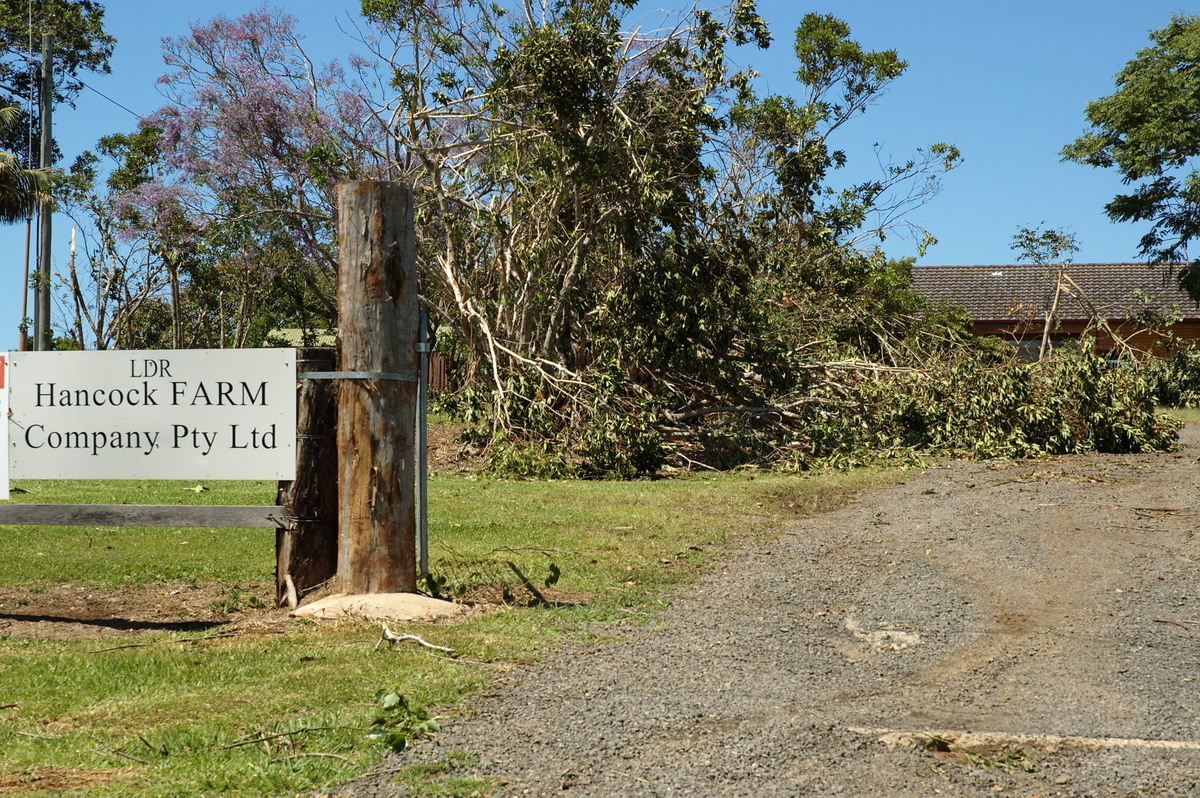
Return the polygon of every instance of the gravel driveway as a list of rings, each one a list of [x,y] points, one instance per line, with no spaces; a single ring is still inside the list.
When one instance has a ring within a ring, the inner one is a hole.
[[[343,788],[344,796],[403,796],[393,779],[396,768],[466,750],[473,761],[452,774],[493,784],[478,794],[592,796],[1193,796],[1200,795],[1200,554],[1196,539],[1200,435],[1189,427],[1180,452],[1160,455],[1070,457],[1014,463],[961,463],[914,474],[903,484],[870,492],[846,509],[790,524],[776,541],[735,553],[675,601],[662,624],[623,631],[619,642],[568,645],[537,666],[521,669],[476,704],[476,715],[449,722],[435,741],[386,762],[378,774]]]

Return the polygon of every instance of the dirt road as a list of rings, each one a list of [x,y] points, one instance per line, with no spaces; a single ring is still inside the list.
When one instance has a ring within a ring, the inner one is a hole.
[[[830,796],[1101,796],[1200,795],[1200,556],[1196,539],[1200,433],[1186,429],[1181,452],[1160,455],[1071,457],[1036,462],[958,464],[913,474],[905,483],[870,493],[847,509],[791,524],[777,540],[735,555],[675,602],[662,624],[631,630],[623,641],[569,646],[479,701],[475,716],[450,722],[434,742],[385,764],[392,770],[345,788],[345,795],[399,795],[394,769],[413,762],[443,762],[437,778],[459,778],[456,794],[603,796]]]

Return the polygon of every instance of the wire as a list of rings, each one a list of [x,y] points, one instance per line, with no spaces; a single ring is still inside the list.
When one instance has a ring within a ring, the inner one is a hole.
[[[109,102],[140,120],[144,120],[146,118],[125,106],[91,86],[81,80],[77,81],[83,86]]]
[[[26,116],[27,128],[27,137],[25,159],[25,167],[31,167],[33,163],[32,149],[33,145],[33,82],[31,78],[27,100],[27,112]],[[33,46],[33,1],[29,0],[28,5],[28,72],[31,77],[34,73]]]

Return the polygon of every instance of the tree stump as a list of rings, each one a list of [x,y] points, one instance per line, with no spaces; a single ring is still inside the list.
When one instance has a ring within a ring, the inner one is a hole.
[[[300,379],[298,384],[296,442],[297,472],[294,480],[280,483],[278,503],[286,508],[288,527],[277,530],[277,606],[292,605],[308,592],[336,575],[338,547],[338,461],[336,431],[337,408],[334,382],[324,379]],[[307,347],[297,349],[298,374],[313,371],[333,371],[336,366],[336,351],[332,348]]]

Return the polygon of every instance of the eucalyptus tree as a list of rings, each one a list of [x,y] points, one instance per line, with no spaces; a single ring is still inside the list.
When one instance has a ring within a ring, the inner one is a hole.
[[[460,398],[501,450],[537,450],[559,466],[572,461],[597,474],[653,471],[662,460],[665,438],[747,421],[790,434],[806,379],[804,358],[857,347],[876,354],[915,323],[915,298],[906,290],[910,261],[888,259],[878,243],[904,222],[903,211],[937,193],[938,175],[958,163],[955,148],[936,143],[904,163],[886,165],[877,179],[834,189],[833,175],[851,158],[833,143],[835,132],[863,112],[906,68],[894,51],[866,52],[834,16],[808,15],[796,33],[797,97],[758,94],[753,73],[731,67],[730,46],[769,46],[770,33],[751,0],[738,0],[718,12],[695,6],[646,23],[631,0],[556,0],[532,4],[482,0],[365,0],[362,13],[371,27],[361,36],[371,55],[319,69],[306,56],[290,16],[265,8],[235,20],[219,18],[167,43],[166,105],[145,124],[157,136],[155,172],[128,184],[116,201],[122,220],[145,237],[173,285],[169,301],[178,333],[185,301],[211,308],[214,297],[249,297],[246,322],[307,316],[333,326],[336,261],[334,186],[338,180],[378,177],[409,181],[415,188],[421,297],[437,328],[439,344],[477,378]],[[933,239],[917,230],[918,248]]]
[[[81,153],[59,179],[56,189],[59,209],[74,222],[72,250],[64,272],[59,275],[59,284],[71,313],[68,334],[76,348],[158,348],[174,346],[181,332],[183,307],[176,310],[171,296],[178,291],[156,244],[158,240],[139,211],[127,201],[129,192],[152,180],[160,157],[160,130],[149,127],[132,134],[113,134],[101,138],[93,149]]]
[[[633,24],[633,2],[512,4],[367,0],[363,11],[383,32],[375,64],[359,63],[359,79],[376,90],[371,106],[388,136],[395,167],[419,188],[426,299],[481,366],[494,402],[494,423],[503,428],[593,429],[600,414],[674,422],[732,410],[780,416],[776,397],[795,383],[796,319],[781,319],[767,284],[795,282],[795,296],[815,299],[821,282],[842,281],[847,299],[871,279],[902,290],[905,269],[872,249],[856,251],[866,229],[879,241],[905,206],[937,190],[931,173],[955,166],[958,151],[938,144],[909,163],[888,167],[881,179],[835,192],[826,180],[848,157],[827,144],[831,134],[865,109],[906,66],[892,51],[866,52],[849,38],[849,27],[835,18],[809,14],[795,36],[801,99],[755,94],[752,74],[731,70],[725,49],[734,44],[769,45],[769,31],[751,1],[734,3],[723,17],[697,7],[645,27]],[[548,414],[545,405],[571,408],[571,415]]]

